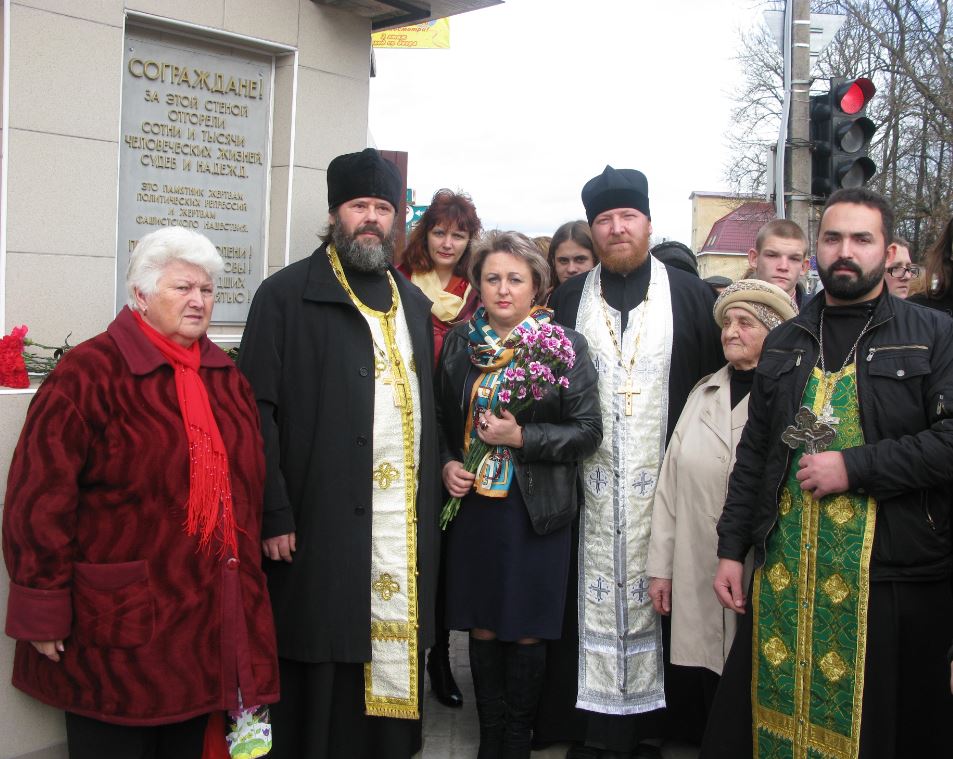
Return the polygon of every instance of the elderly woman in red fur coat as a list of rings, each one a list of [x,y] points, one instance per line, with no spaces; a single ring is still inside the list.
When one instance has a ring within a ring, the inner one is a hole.
[[[5,632],[17,640],[13,684],[44,703],[65,710],[70,757],[200,757],[209,713],[274,702],[278,697],[276,647],[259,545],[264,465],[258,413],[249,385],[228,356],[206,338],[214,297],[214,283],[224,264],[208,238],[182,228],[166,228],[143,237],[132,254],[127,277],[128,304],[103,333],[72,349],[39,388],[29,410],[10,468],[3,520],[3,551],[11,582]]]

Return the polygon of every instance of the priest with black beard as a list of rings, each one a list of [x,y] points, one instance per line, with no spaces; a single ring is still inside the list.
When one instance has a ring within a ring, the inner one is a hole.
[[[685,688],[671,688],[663,664],[663,628],[647,594],[649,579],[645,572],[654,494],[665,447],[694,384],[724,364],[719,332],[711,319],[714,294],[698,277],[665,265],[648,254],[652,230],[647,178],[640,171],[608,167],[583,187],[582,198],[600,264],[586,274],[569,279],[555,291],[549,302],[557,321],[586,335],[598,373],[605,438],[598,452],[581,465],[585,502],[579,517],[578,569],[571,581],[563,639],[550,649],[550,674],[536,729],[537,743],[573,739],[569,757],[627,757],[652,750],[642,740],[665,735],[665,702],[685,698]]]
[[[883,282],[895,215],[886,199],[864,186],[832,192],[822,212],[816,242],[817,268],[825,290],[767,337],[750,392],[748,421],[738,444],[723,511],[717,526],[719,565],[712,585],[721,604],[742,616],[716,694],[700,755],[704,759],[745,759],[782,756],[851,759],[887,759],[953,756],[953,705],[947,649],[953,630],[951,498],[953,466],[953,323],[947,315],[890,295]],[[745,584],[744,561],[753,552],[754,577]]]
[[[281,759],[353,757],[371,759],[409,759],[420,747],[420,656],[432,644],[440,488],[431,375],[433,350],[429,300],[392,266],[395,211],[402,201],[402,181],[396,166],[372,149],[336,157],[328,167],[329,228],[316,252],[267,278],[254,296],[237,361],[251,383],[260,411],[266,466],[262,549],[278,636],[281,700],[271,708],[274,738],[271,757]],[[255,661],[237,661],[238,672],[257,666]],[[243,584],[239,592],[253,592],[251,585]]]

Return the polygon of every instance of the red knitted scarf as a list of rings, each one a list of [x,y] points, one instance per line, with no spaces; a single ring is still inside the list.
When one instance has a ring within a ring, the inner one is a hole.
[[[134,311],[134,316],[143,333],[172,365],[179,408],[184,423],[189,449],[190,484],[187,511],[186,531],[188,535],[199,534],[200,547],[207,548],[216,529],[220,526],[222,535],[221,555],[238,555],[235,519],[232,504],[228,459],[223,440],[213,414],[204,382],[198,372],[200,361],[200,348],[198,340],[188,348],[184,348],[163,335],[143,320],[141,315]]]

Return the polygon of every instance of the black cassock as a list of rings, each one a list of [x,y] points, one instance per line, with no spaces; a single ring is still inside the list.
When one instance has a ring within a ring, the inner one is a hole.
[[[547,675],[534,732],[534,744],[541,745],[562,741],[572,741],[614,751],[631,751],[643,739],[673,734],[695,740],[700,740],[703,701],[700,690],[706,687],[705,675],[694,668],[672,667],[668,664],[668,618],[663,618],[663,643],[666,663],[665,686],[668,709],[628,716],[605,715],[575,708],[578,671],[578,619],[577,615],[578,557],[578,519],[573,526],[572,553],[562,638],[548,645]],[[710,287],[696,276],[667,266],[673,313],[673,334],[666,444],[673,431],[689,394],[700,379],[716,371],[725,363],[720,341],[720,330],[715,323],[712,311],[715,297]],[[601,275],[603,294],[608,305],[620,312],[624,332],[631,311],[644,300],[649,284],[651,267],[649,260],[625,277],[603,269]],[[587,274],[581,274],[565,282],[553,292],[548,305],[555,310],[555,321],[575,329],[579,306]]]
[[[334,275],[324,245],[306,259],[292,264],[265,280],[253,299],[237,363],[250,381],[260,410],[267,469],[262,538],[296,532],[297,550],[292,563],[264,560],[277,632],[282,700],[272,708],[275,758],[335,759],[338,755],[366,759],[408,759],[419,745],[420,721],[364,716],[363,663],[370,660],[373,432],[375,353],[368,325]],[[431,372],[433,353],[430,301],[416,287],[391,267],[413,346],[420,393],[421,433],[417,509],[419,652],[433,644],[439,531],[440,481]],[[388,278],[344,269],[350,286],[364,303],[377,310],[386,310],[392,301]]]

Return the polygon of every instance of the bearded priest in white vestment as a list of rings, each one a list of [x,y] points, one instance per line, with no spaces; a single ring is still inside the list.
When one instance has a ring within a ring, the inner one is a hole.
[[[667,683],[662,624],[647,595],[648,579],[645,570],[655,488],[666,444],[692,387],[703,377],[717,370],[724,362],[718,331],[710,318],[714,294],[698,277],[667,266],[648,255],[652,230],[647,180],[640,171],[608,167],[584,186],[582,196],[600,265],[563,283],[549,299],[557,321],[586,335],[598,373],[604,432],[602,447],[581,467],[586,501],[579,518],[577,567],[570,593],[563,639],[551,647],[549,679],[536,727],[536,745],[559,740],[574,741],[568,757],[629,757],[635,751],[652,751],[642,740],[666,735],[663,709],[692,689]]]

